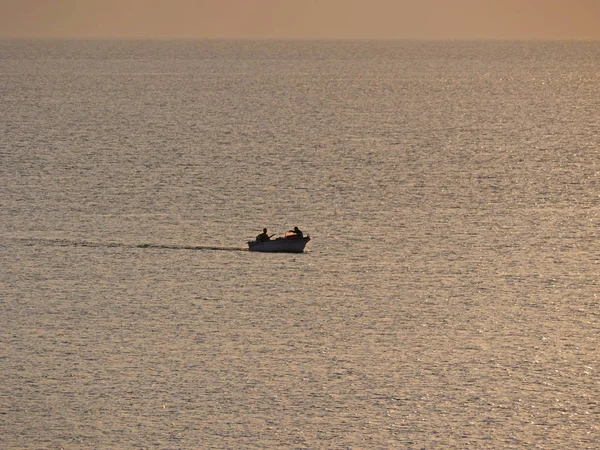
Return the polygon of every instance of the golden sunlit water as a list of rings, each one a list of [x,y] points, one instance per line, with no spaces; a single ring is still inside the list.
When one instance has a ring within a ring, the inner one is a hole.
[[[1,448],[374,448],[539,449],[598,448],[600,310],[599,259],[600,168],[599,149],[600,45],[596,42],[386,42],[114,41],[0,41],[1,118],[0,253],[2,269],[0,440]],[[246,243],[264,229],[281,235],[295,225],[312,236],[305,254],[248,253]]]

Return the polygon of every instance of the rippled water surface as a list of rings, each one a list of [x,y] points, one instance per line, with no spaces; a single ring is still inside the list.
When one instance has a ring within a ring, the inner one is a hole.
[[[0,249],[2,314],[0,320],[0,447],[5,448],[555,448],[600,448],[600,267],[600,138],[600,45],[596,42],[388,42],[0,41]],[[305,254],[258,254],[245,251],[247,242],[264,228],[278,235],[297,225],[313,238]]]

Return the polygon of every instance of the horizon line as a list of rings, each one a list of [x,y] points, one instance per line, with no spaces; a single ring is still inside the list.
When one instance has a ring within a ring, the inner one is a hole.
[[[535,41],[573,41],[600,42],[600,38],[592,37],[579,37],[575,36],[555,37],[545,36],[535,37],[446,37],[441,36],[437,37],[307,37],[303,36],[293,37],[272,37],[267,36],[261,37],[223,36],[112,36],[93,35],[87,36],[0,36],[0,40],[25,40],[34,41],[39,40],[74,41],[98,41],[102,40],[111,41],[119,40],[140,41],[278,41],[283,42],[288,41],[345,41],[349,42],[366,41],[453,41],[465,42],[486,41],[522,42]]]

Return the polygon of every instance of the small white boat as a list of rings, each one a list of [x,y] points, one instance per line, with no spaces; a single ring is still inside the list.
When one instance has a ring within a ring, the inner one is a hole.
[[[249,251],[260,252],[273,252],[296,253],[302,253],[306,245],[310,240],[310,236],[299,237],[294,234],[286,234],[286,236],[266,241],[248,241]]]

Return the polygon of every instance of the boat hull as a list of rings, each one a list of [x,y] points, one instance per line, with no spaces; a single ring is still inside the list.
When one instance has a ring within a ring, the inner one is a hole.
[[[294,253],[302,253],[306,245],[310,240],[309,236],[301,238],[279,238],[272,240],[262,242],[254,241],[248,241],[249,251],[258,252],[271,252]]]

